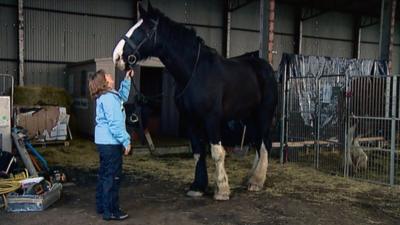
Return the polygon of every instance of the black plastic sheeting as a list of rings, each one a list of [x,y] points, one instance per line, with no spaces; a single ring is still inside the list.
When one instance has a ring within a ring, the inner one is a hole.
[[[315,127],[315,119],[318,115],[321,128],[337,125],[340,120],[343,102],[342,100],[345,93],[345,77],[368,75],[388,75],[388,66],[386,61],[366,59],[349,59],[336,57],[314,56],[308,56],[283,53],[281,61],[278,70],[278,78],[281,83],[284,76],[291,81],[287,83],[289,86],[291,104],[297,103],[296,110],[304,121],[304,125],[311,127]],[[320,104],[320,114],[316,115],[317,112],[316,108],[318,101]],[[331,75],[339,75],[335,76],[327,77]]]

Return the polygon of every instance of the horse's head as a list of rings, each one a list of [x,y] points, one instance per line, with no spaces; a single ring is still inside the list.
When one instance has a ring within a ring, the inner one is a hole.
[[[113,62],[119,69],[124,70],[128,69],[129,66],[133,66],[139,61],[148,57],[151,56],[156,45],[157,39],[158,18],[154,14],[154,10],[149,1],[147,12],[139,3],[139,8],[140,18],[136,24],[131,28],[128,31],[121,39],[114,49],[113,56]]]

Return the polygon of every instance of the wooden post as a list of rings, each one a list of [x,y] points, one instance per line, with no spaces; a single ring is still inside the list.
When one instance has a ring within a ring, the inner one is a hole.
[[[19,86],[24,86],[24,25],[23,6],[23,0],[18,0],[18,33],[19,53]]]

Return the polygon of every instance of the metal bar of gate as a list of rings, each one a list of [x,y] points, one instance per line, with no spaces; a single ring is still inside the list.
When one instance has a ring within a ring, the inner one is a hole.
[[[391,145],[390,164],[390,185],[394,185],[394,181],[395,173],[394,169],[395,163],[395,159],[396,131],[396,121],[395,119],[397,107],[396,108],[397,98],[397,76],[393,76],[392,79],[393,86],[392,91],[392,112],[391,119],[392,117],[391,124]]]
[[[287,81],[286,77],[287,67],[286,65],[284,69],[283,77],[282,81],[283,85],[282,90],[283,88],[282,101],[282,110],[281,125],[281,129],[280,148],[280,161],[281,165],[283,163],[284,155],[284,144],[288,142],[287,141],[285,141],[286,134],[285,136],[286,119],[286,109],[287,87]]]
[[[343,167],[344,171],[343,173],[344,177],[348,177],[349,173],[349,167],[347,161],[348,161],[347,157],[348,157],[349,146],[348,139],[348,133],[350,120],[349,118],[351,107],[349,99],[350,95],[349,96],[351,89],[350,85],[351,83],[351,78],[350,80],[349,76],[345,76],[345,106],[346,108],[344,117],[345,123],[345,128],[344,137],[345,147],[343,153],[344,151],[344,163],[343,161],[344,169]]]
[[[315,115],[318,115],[315,117],[316,131],[316,136],[314,141],[315,151],[315,160],[314,165],[317,170],[319,168],[319,164],[320,146],[319,142],[320,138],[320,121],[321,113],[320,106],[321,108],[320,98],[321,100],[320,91],[320,84],[322,76],[319,76],[316,81],[317,99],[315,107],[316,113],[315,111]]]

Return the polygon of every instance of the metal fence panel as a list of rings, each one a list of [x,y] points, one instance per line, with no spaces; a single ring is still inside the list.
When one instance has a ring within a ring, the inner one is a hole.
[[[400,80],[398,75],[378,76],[363,76],[333,75],[329,76],[290,78],[284,82],[283,124],[282,153],[282,158],[290,162],[300,162],[314,167],[320,170],[331,174],[348,176],[352,178],[393,185],[400,184],[400,109],[399,86]]]
[[[300,162],[312,165],[314,164],[315,152],[315,126],[314,122],[315,105],[313,101],[304,101],[300,100],[308,97],[315,98],[315,93],[312,91],[316,85],[314,77],[302,77],[300,78],[296,78],[290,79],[287,83],[287,88],[288,92],[286,94],[287,120],[286,132],[286,143],[287,145],[285,153],[285,160],[293,162]],[[313,96],[306,96],[311,95]]]
[[[317,129],[317,151],[316,164],[318,169],[325,171],[331,174],[340,175],[344,175],[344,169],[343,164],[345,160],[345,138],[346,136],[344,127],[346,122],[345,118],[346,114],[344,110],[345,102],[344,94],[346,91],[346,76],[334,75],[332,76],[322,76],[318,78],[318,94],[316,111]]]

